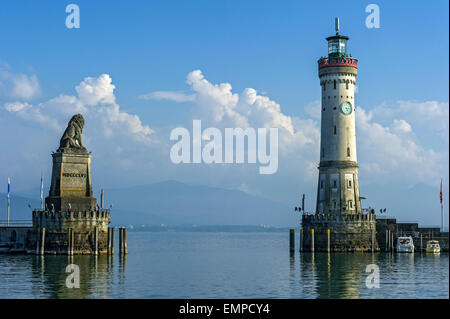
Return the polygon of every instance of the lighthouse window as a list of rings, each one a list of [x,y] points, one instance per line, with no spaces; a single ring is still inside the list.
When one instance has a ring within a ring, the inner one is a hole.
[[[336,201],[333,201],[333,206],[335,210],[336,208]]]
[[[348,82],[346,82],[346,89],[349,89]]]
[[[335,179],[333,182],[333,187],[336,188],[337,186],[337,182]]]
[[[348,188],[351,188],[352,186],[352,181],[350,180],[348,180]]]
[[[336,80],[334,80],[334,89],[336,89]]]
[[[334,126],[334,135],[336,135],[336,126]]]
[[[323,179],[320,184],[320,188],[323,189]]]
[[[347,151],[347,156],[350,157],[350,149],[348,146]]]
[[[351,201],[349,201],[349,205],[348,205],[351,210],[353,207],[353,202]]]

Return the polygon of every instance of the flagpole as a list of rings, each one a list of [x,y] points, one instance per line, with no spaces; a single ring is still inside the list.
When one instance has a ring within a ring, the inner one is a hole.
[[[43,174],[41,171],[41,187],[40,194],[41,206],[40,208],[42,212],[43,209]]]
[[[10,222],[10,179],[8,176],[8,186],[7,203],[7,225],[9,228]]]
[[[441,179],[441,190],[440,194],[441,210],[441,224],[442,230],[440,231],[444,232],[444,215],[443,204],[442,183],[442,177]]]
[[[441,218],[442,232],[444,232],[444,214],[443,205],[441,202]]]

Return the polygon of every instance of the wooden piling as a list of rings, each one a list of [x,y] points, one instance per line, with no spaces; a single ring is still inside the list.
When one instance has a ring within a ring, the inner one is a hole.
[[[294,252],[295,250],[295,231],[294,229],[290,229],[289,231],[290,247],[290,252]]]
[[[111,229],[111,234],[110,249],[110,254],[113,255],[114,255],[114,235],[115,229],[113,226]]]
[[[372,254],[374,252],[374,248],[375,234],[374,229],[372,229],[372,235],[371,246],[371,250]]]
[[[390,230],[388,230],[388,250],[390,253],[391,249],[391,239]]]
[[[124,228],[123,231],[123,246],[124,254],[127,254],[128,253],[127,248],[127,228]]]
[[[392,241],[391,239],[392,250],[394,253],[395,248],[394,239],[394,233],[391,233]]]
[[[123,253],[123,229],[121,226],[119,229],[119,254],[122,255]]]
[[[299,248],[299,252],[302,252],[303,250],[303,229],[300,229]]]
[[[327,252],[330,253],[330,229],[327,229]]]
[[[422,252],[423,250],[423,242],[422,233],[420,233],[420,246]]]
[[[98,227],[95,227],[94,230],[94,255],[98,255]]]
[[[46,230],[47,229],[43,228],[41,230],[40,250],[39,253],[40,255],[44,255],[45,251],[45,234]]]
[[[389,250],[388,249],[388,230],[386,230],[385,233],[385,251]]]
[[[311,252],[314,252],[314,229],[311,229]]]
[[[68,255],[71,256],[73,255],[73,251],[74,237],[73,230],[74,229],[70,228],[68,230]]]
[[[75,254],[74,253],[74,231],[71,227],[71,232],[70,245],[71,255]]]
[[[107,241],[106,250],[108,256],[110,253],[110,246],[111,232],[111,228],[108,227],[107,232]]]

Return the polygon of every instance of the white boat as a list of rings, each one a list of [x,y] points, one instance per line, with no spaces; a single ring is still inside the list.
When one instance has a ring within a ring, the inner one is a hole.
[[[415,248],[414,245],[413,240],[411,236],[407,236],[409,237],[398,237],[397,241],[396,250],[397,252],[401,253],[405,252],[406,253],[413,253]]]
[[[428,253],[435,253],[439,254],[440,252],[440,246],[438,241],[436,240],[431,240],[427,242],[426,251]]]

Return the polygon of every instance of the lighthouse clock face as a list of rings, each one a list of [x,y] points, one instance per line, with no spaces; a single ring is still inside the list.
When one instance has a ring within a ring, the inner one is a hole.
[[[341,106],[341,108],[342,112],[346,115],[350,114],[352,111],[352,106],[350,102],[344,102]]]

